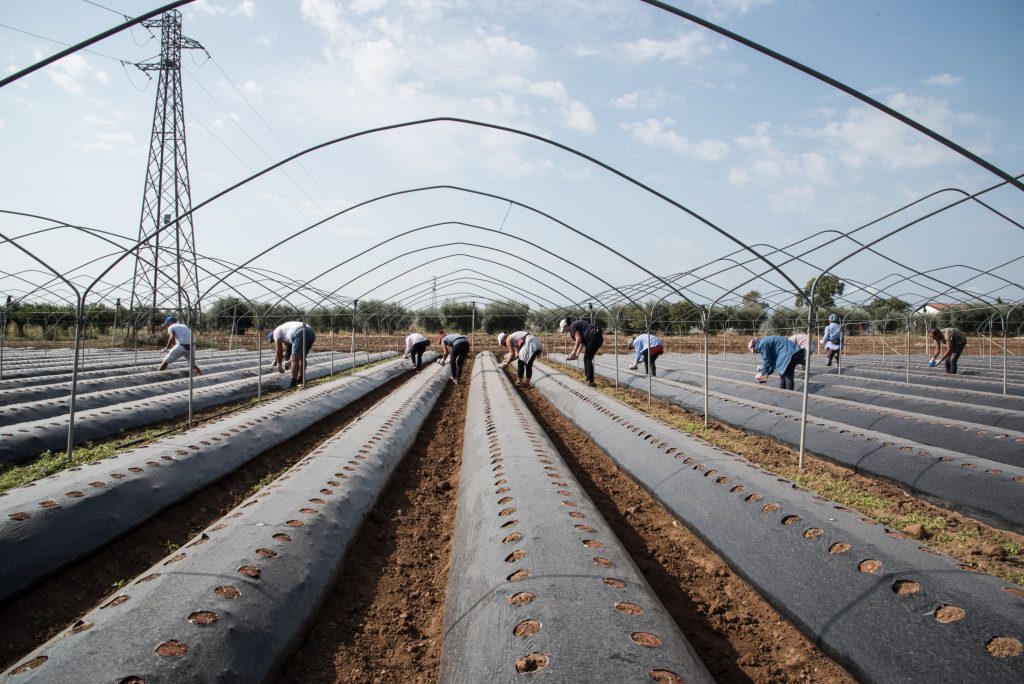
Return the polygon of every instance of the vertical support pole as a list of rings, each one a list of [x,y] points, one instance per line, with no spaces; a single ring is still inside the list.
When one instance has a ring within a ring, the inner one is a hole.
[[[73,351],[73,361],[69,405],[69,417],[66,456],[67,460],[71,459],[73,454],[74,436],[75,407],[77,395],[78,367],[78,359],[81,341],[81,326],[84,321],[84,298],[80,296],[77,303],[75,321],[75,331]]]
[[[263,336],[263,330],[260,324],[259,317],[254,315],[255,324],[255,328],[257,332],[257,350],[258,354],[257,385],[257,403],[262,399],[262,374],[263,364],[262,360],[263,356],[262,342]]]
[[[330,323],[331,331],[330,329],[331,349],[331,370],[330,374],[332,378],[335,373],[335,332],[334,317],[332,313],[330,319]]]
[[[115,339],[117,324],[117,318],[118,310],[120,307],[120,300],[119,297],[116,301],[114,311],[114,315],[111,333],[111,350],[115,345]]]
[[[908,320],[906,331],[906,383],[910,385],[910,347],[911,341],[910,336],[910,326]]]
[[[352,318],[351,341],[351,357],[350,361],[351,365],[351,372],[355,373],[355,355],[356,319],[358,304],[358,299],[353,301]]]
[[[704,328],[702,337],[703,341],[704,373],[704,426],[706,430],[709,426],[709,367],[708,342],[708,321],[705,319],[703,327]]]
[[[197,340],[194,325],[190,315],[188,323],[191,342],[191,347],[187,355],[188,371],[188,406],[187,427],[191,429],[193,421],[194,401],[194,368],[196,363],[197,347]]]
[[[6,337],[7,321],[7,311],[10,305],[11,297],[8,296],[3,310],[0,314],[0,380],[3,380],[3,363],[4,349]]]

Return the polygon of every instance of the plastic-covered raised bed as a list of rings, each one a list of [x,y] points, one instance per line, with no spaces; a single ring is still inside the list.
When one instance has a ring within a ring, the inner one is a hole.
[[[446,607],[445,636],[440,678],[444,683],[545,681],[558,682],[708,682],[713,681],[655,595],[514,390],[491,353],[478,356],[472,376],[466,422],[458,507]]]
[[[877,683],[947,681],[1024,682],[1024,656],[1019,654],[1024,637],[1024,590],[920,546],[915,541],[762,470],[741,458],[667,426],[543,365],[534,368],[535,386],[623,469],[701,538],[784,615],[860,681]]]
[[[371,511],[390,476],[412,443],[447,381],[444,369],[432,364],[246,502],[123,588],[119,594],[83,616],[81,620],[18,662],[5,675],[10,682],[268,682],[300,638],[332,584],[366,515]]]

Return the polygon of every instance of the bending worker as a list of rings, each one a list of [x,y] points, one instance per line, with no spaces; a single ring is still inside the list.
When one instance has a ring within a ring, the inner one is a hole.
[[[794,374],[797,366],[806,363],[806,351],[802,349],[785,337],[774,335],[763,338],[752,337],[748,344],[748,350],[752,353],[760,353],[762,357],[762,363],[758,369],[756,378],[759,383],[764,383],[769,375],[776,371],[780,373],[780,388],[794,390]]]
[[[423,335],[417,332],[412,332],[406,339],[405,359],[411,357],[414,370],[419,370],[422,365],[422,357],[430,341]]]
[[[196,365],[195,356],[195,348],[190,327],[180,323],[174,315],[168,315],[163,324],[168,330],[168,341],[165,347],[166,354],[158,367],[159,372],[165,370],[170,362],[182,357],[187,357],[192,365],[192,369],[195,375],[202,375],[201,369]]]
[[[636,370],[641,359],[645,365],[645,373],[656,377],[656,360],[665,351],[661,339],[648,333],[644,333],[635,337],[629,341],[630,346],[634,348],[636,355],[634,362],[629,368],[631,370]]]
[[[535,336],[526,331],[518,331],[508,335],[502,331],[497,337],[499,346],[505,346],[509,351],[500,367],[509,366],[513,359],[517,359],[517,386],[531,387],[533,365],[543,348],[541,341]]]
[[[470,347],[469,341],[463,335],[455,334],[449,334],[440,339],[443,354],[439,362],[443,365],[451,356],[450,368],[451,380],[454,384],[458,384]]]
[[[935,351],[929,363],[944,362],[946,374],[957,374],[957,361],[967,345],[967,339],[963,332],[953,327],[948,327],[941,330],[935,327],[929,330]],[[945,353],[940,357],[943,345],[947,346]]]
[[[310,326],[299,321],[289,321],[277,326],[269,336],[272,341],[276,345],[274,365],[278,368],[279,373],[284,373],[284,357],[286,345],[291,347],[291,385],[296,386],[304,380],[304,373],[306,366],[306,360],[316,338],[314,329]]]
[[[603,344],[603,333],[602,329],[582,319],[571,322],[567,319],[561,319],[558,331],[567,333],[574,342],[573,351],[565,358],[569,361],[577,359],[580,351],[584,351],[584,372],[587,385],[595,388],[593,358]]]

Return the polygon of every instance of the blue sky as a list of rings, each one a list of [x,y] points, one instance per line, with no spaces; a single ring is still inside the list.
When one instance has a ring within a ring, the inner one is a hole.
[[[851,231],[943,187],[976,192],[999,181],[992,174],[833,88],[693,24],[635,0],[484,2],[461,0],[222,0],[183,7],[183,32],[207,48],[184,55],[183,78],[194,205],[300,149],[368,128],[431,117],[460,117],[517,128],[577,149],[635,178],[749,244],[817,246],[819,230]],[[205,256],[241,261],[327,215],[380,195],[417,187],[452,184],[535,207],[659,275],[691,271],[735,250],[735,245],[687,214],[579,157],[523,137],[475,127],[440,123],[360,138],[313,153],[202,208],[195,215],[197,247]],[[701,0],[672,3],[813,67],[924,123],[1012,174],[1024,172],[1023,3],[1018,1],[868,0],[844,3],[805,0]],[[256,263],[296,279],[308,278],[397,233],[431,223],[460,222],[502,232],[448,225],[416,232],[340,267],[317,283],[346,296],[387,296],[436,277],[447,286],[437,295],[524,298],[527,290],[557,304],[646,279],[647,273],[549,220],[503,201],[445,189],[384,200],[342,215]],[[140,62],[158,53],[159,38],[135,28],[0,90],[0,208],[35,213],[128,236],[137,235],[156,84],[120,61]],[[1024,224],[1024,192],[1006,187],[984,195],[989,208],[966,204],[915,225],[879,245],[891,262],[872,255],[855,256],[838,269],[841,276],[864,283],[901,281],[910,271],[942,268],[940,282],[956,284],[1002,263],[1001,280],[975,278],[962,289],[1019,300],[1024,294],[1024,232],[1007,219]],[[62,48],[48,39],[74,44],[119,22],[116,11],[136,15],[157,5],[139,1],[0,0],[0,72],[11,73]],[[22,243],[63,272],[102,254],[107,247],[64,233]],[[947,192],[857,234],[872,239],[951,202]],[[735,269],[693,290],[710,300],[745,280]],[[854,247],[848,241],[807,257],[820,268],[838,260]],[[913,301],[944,285],[925,280],[889,290]],[[3,234],[19,236],[44,224],[0,216]],[[7,274],[29,267],[8,245],[0,253]],[[810,266],[795,265],[785,270],[801,285],[814,273]],[[581,289],[574,289],[505,252],[557,273]],[[784,285],[777,278],[750,285],[766,293]],[[17,281],[0,274],[0,287],[16,291]],[[366,277],[360,274],[396,256],[396,261]],[[562,256],[564,262],[508,234]],[[526,276],[483,260],[511,265]]]

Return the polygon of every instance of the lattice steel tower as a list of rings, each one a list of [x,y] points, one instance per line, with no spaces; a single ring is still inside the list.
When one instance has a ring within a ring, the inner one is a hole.
[[[181,34],[181,12],[173,10],[143,23],[144,27],[161,30],[161,51],[158,59],[135,65],[142,70],[159,72],[156,99],[138,239],[152,238],[137,251],[130,305],[138,320],[151,323],[164,312],[172,310],[192,321],[199,311],[199,288],[192,215],[184,216],[191,208],[191,202],[180,62],[182,49],[204,49],[200,43]]]

